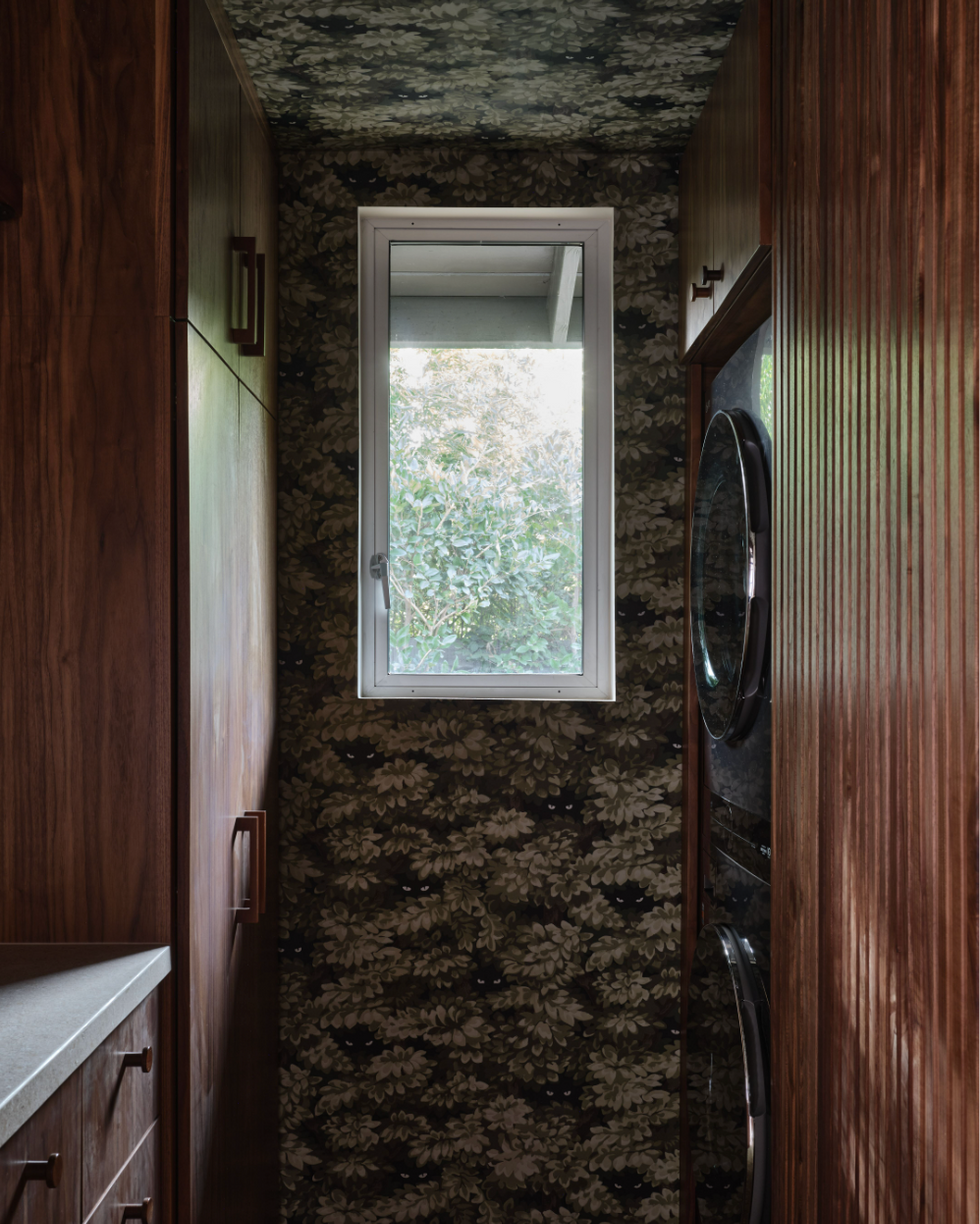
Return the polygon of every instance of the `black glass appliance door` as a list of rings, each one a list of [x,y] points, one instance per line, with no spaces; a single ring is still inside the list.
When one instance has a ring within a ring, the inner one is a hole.
[[[768,483],[759,438],[751,416],[738,410],[717,412],[708,426],[700,460],[693,515],[691,568],[692,646],[699,703],[706,728],[714,739],[731,741],[741,738],[750,729],[758,706],[768,640],[770,568]]]
[[[691,1154],[700,1224],[770,1224],[770,1192],[769,1019],[767,998],[759,975],[751,945],[729,924],[706,925],[699,935],[691,976],[687,1033],[687,1096]]]

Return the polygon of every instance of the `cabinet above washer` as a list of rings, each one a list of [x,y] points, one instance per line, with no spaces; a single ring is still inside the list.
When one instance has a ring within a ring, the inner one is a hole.
[[[740,312],[737,307],[760,293],[769,294],[770,256],[772,239],[771,196],[771,0],[747,0],[708,99],[682,160],[680,179],[680,277],[678,347],[681,360],[710,360],[714,348],[732,350],[746,336],[721,336]]]

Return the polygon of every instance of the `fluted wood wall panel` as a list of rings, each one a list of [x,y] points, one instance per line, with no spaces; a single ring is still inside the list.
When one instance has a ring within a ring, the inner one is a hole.
[[[797,1224],[939,1224],[977,1220],[977,245],[977,12],[972,0],[782,0],[774,11],[774,235],[777,368],[775,731],[773,947],[775,1152],[774,1221]]]

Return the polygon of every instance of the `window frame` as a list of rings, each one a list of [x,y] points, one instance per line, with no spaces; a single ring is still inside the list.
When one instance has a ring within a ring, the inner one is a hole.
[[[613,208],[430,208],[377,206],[358,209],[359,276],[358,281],[360,430],[358,560],[358,694],[361,698],[615,701],[614,610],[613,348],[612,314]],[[583,674],[477,675],[400,675],[388,673],[388,621],[380,582],[369,574],[370,557],[377,553],[388,554],[389,300],[389,262],[390,242],[422,242],[581,243],[583,248]]]

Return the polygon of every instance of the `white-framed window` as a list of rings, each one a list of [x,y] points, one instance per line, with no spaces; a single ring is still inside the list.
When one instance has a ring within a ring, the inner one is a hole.
[[[361,697],[580,700],[615,699],[613,632],[613,511],[612,208],[359,208],[360,464],[358,692]]]

